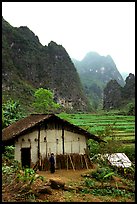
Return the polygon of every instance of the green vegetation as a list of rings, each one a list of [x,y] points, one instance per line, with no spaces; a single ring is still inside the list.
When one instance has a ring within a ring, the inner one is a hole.
[[[124,190],[108,187],[107,187],[103,189],[98,189],[98,188],[91,190],[87,190],[87,189],[82,191],[83,194],[88,193],[98,196],[110,196],[115,197],[119,196],[131,198],[134,198],[134,193],[128,192],[126,192],[125,188]]]
[[[129,137],[131,136],[131,137],[135,135],[135,116],[131,116],[115,115],[106,115],[102,113],[100,114],[71,114],[61,113],[60,112],[59,117],[63,118],[67,120],[75,125],[77,125],[90,132],[101,137],[103,136],[104,138],[103,132],[101,134],[101,131],[105,131],[107,132],[109,129],[109,135],[107,135],[107,133],[105,133],[107,137],[108,136],[116,135],[117,137],[121,137],[121,138],[127,135],[127,132]]]
[[[116,198],[117,196],[124,197],[132,199],[134,199],[135,195],[135,182],[134,178],[135,174],[135,168],[133,164],[131,167],[125,168],[119,168],[112,166],[108,165],[106,160],[98,159],[93,161],[99,166],[96,169],[88,173],[88,174],[85,179],[85,186],[81,191],[82,194],[91,194],[97,196],[110,196]]]
[[[107,166],[108,167],[105,167],[99,168],[91,173],[91,176],[97,180],[102,181],[102,180],[105,181],[110,179],[114,173],[111,168]]]
[[[6,102],[11,99],[15,101],[20,101],[20,104],[21,106],[24,110],[25,114],[29,114],[30,112],[34,111],[33,106],[32,108],[32,103],[34,100],[34,93],[36,89],[37,88],[35,88],[29,84],[24,80],[24,81],[18,78],[15,78],[11,80],[8,85],[9,88],[7,88],[4,90],[2,90],[2,95],[3,103],[7,103]]]
[[[20,163],[16,160],[14,160],[14,147],[12,146],[7,146],[6,148],[5,146],[5,151],[2,155],[2,189],[3,193],[6,192],[11,193],[10,198],[13,199],[9,201],[11,202],[20,201],[26,201],[24,202],[30,201],[34,201],[35,199],[35,195],[33,191],[33,186],[37,180],[45,181],[43,176],[37,176],[35,171],[33,169],[29,168],[22,169]]]
[[[40,88],[36,90],[34,95],[35,97],[35,99],[33,105],[34,107],[36,112],[39,113],[49,113],[53,112],[59,108],[60,108],[60,105],[54,102],[54,95],[52,91],[46,89]]]
[[[131,144],[125,143],[127,144],[124,144],[120,146],[119,147],[117,150],[117,151],[122,152],[124,152],[133,163],[135,163],[135,143],[129,143]]]
[[[126,154],[129,158],[130,160],[134,162],[135,160],[135,116],[114,115],[118,112],[112,112],[109,116],[108,112],[102,112],[99,114],[81,114],[83,113],[77,114],[70,114],[62,113],[58,116],[70,122],[75,125],[77,125],[95,135],[98,136],[108,142],[105,144],[100,144],[92,140],[89,140],[88,143],[90,150],[91,156],[98,153],[105,152],[105,153],[110,152],[110,153],[117,152],[122,152]]]
[[[19,102],[20,101],[15,101],[11,99],[9,100],[5,103],[2,106],[2,128],[4,128],[20,119],[26,116],[24,114],[23,112],[23,108],[22,110]]]
[[[93,53],[95,61],[93,62],[90,70],[88,62],[91,56],[79,67],[80,78],[69,56],[63,47],[51,41],[48,46],[42,46],[39,41],[38,37],[28,28],[24,26],[17,28],[13,27],[2,18],[2,98],[3,102],[2,107],[2,129],[33,112],[42,113],[50,113],[57,110],[60,106],[53,99],[54,93],[49,90],[54,90],[56,101],[63,101],[64,109],[69,112],[82,111],[87,111],[91,110],[91,106],[95,110],[102,109],[102,93],[108,78],[113,78],[115,68],[116,77],[124,85],[121,77],[118,73],[114,63],[110,56],[105,57],[99,56],[95,53]],[[135,160],[135,101],[134,99],[135,91],[134,87],[135,79],[131,73],[127,78],[124,88],[118,87],[116,91],[113,82],[112,87],[108,86],[107,96],[111,89],[112,96],[108,98],[108,102],[112,102],[112,104],[108,103],[110,110],[105,112],[100,110],[100,113],[88,114],[69,114],[63,113],[59,114],[60,117],[98,136],[107,141],[107,143],[98,143],[92,140],[87,141],[89,148],[91,157],[99,153],[103,153],[124,152],[134,164]],[[39,179],[43,181],[43,178],[36,175],[35,170],[27,168],[22,169],[18,161],[14,160],[14,146],[5,147],[5,151],[2,157],[2,189],[4,193],[8,190],[11,194],[12,199],[9,201],[35,201],[35,196],[32,185]],[[119,196],[133,198],[134,178],[134,166],[127,169],[122,169],[116,172],[116,169],[110,169],[101,162],[98,162],[99,167],[95,172],[91,174],[92,178],[86,178],[85,183],[85,187],[81,192],[104,196],[106,195],[115,196]],[[131,179],[129,182],[130,191],[120,189],[118,185],[114,187],[105,185],[108,181],[111,182],[113,175]],[[96,182],[100,182],[104,188],[100,189]],[[83,75],[82,70],[85,65],[86,71]],[[121,110],[111,110],[112,106]],[[104,68],[102,72],[98,75],[100,68]],[[73,200],[70,191],[70,197],[69,201]],[[87,96],[90,100],[90,104],[86,97]],[[82,84],[85,86],[83,92]],[[118,103],[122,100],[122,105]],[[46,87],[46,89],[38,87]],[[82,81],[81,84],[80,77]]]
[[[117,109],[117,108],[121,109],[121,108],[126,110],[126,114],[129,115],[135,115],[135,79],[135,75],[130,73],[128,77],[125,79],[126,83],[123,88],[116,80],[111,80],[109,81],[104,89],[103,94],[103,109],[106,110]]]
[[[30,168],[25,168],[23,172],[22,173],[21,175],[20,172],[17,176],[17,177],[19,181],[23,181],[23,183],[28,183],[26,184],[30,185],[34,182],[39,178],[42,180],[44,180],[44,177],[40,176],[37,176],[36,178],[36,174],[34,170]]]
[[[34,97],[33,97],[35,90],[41,87],[54,91],[57,102],[63,100],[65,108],[67,108],[70,101],[74,111],[80,110],[85,112],[88,108],[89,103],[83,90],[82,85],[75,67],[70,58],[68,54],[62,45],[58,45],[52,41],[47,46],[43,46],[39,41],[38,37],[28,28],[26,26],[22,26],[18,28],[12,27],[9,23],[2,19],[2,93],[5,103],[10,97],[14,100],[20,100],[20,104],[24,106],[27,113],[33,112],[34,110],[31,106],[33,102]]]

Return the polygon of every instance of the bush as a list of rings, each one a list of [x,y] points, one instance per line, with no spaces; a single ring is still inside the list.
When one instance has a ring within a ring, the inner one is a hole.
[[[125,168],[120,167],[122,168],[118,168],[118,171],[117,171],[120,175],[126,179],[130,179],[134,181],[135,179],[135,167],[132,165],[131,167]]]
[[[21,173],[18,174],[18,179],[23,182],[26,183],[28,183],[30,185],[38,179],[38,178],[42,180],[43,182],[44,178],[43,176],[36,176],[36,174],[34,170],[30,168],[28,168],[24,169],[24,170],[21,175]]]
[[[7,146],[5,147],[4,156],[8,159],[14,159],[14,153],[15,147],[13,146]]]
[[[90,179],[86,178],[85,181],[86,186],[90,188],[90,187],[94,187],[95,186],[95,182]]]
[[[99,168],[95,171],[94,171],[91,173],[92,177],[99,181],[104,180],[110,180],[112,175],[115,173],[111,171],[113,170],[109,167],[101,167],[103,168]]]
[[[123,146],[118,149],[120,153],[121,152],[122,152],[126,154],[126,155],[131,161],[132,162],[134,163],[135,161],[135,145],[129,145],[131,146],[127,145],[125,145]]]

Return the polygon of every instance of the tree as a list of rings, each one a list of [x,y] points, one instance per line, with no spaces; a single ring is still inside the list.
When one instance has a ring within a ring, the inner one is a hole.
[[[41,113],[50,113],[58,109],[59,107],[60,109],[60,105],[58,103],[54,102],[54,95],[52,91],[42,88],[40,88],[36,90],[34,94],[35,100],[33,104],[33,108],[34,107],[36,112]]]
[[[2,128],[4,128],[8,126],[14,122],[15,122],[20,119],[24,117],[26,115],[24,115],[19,103],[19,101],[15,101],[11,99],[10,98],[7,102],[2,105]]]

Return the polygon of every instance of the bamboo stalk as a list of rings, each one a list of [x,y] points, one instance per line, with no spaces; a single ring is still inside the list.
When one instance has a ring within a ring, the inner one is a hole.
[[[74,171],[75,171],[75,169],[70,155],[69,156],[70,160]]]

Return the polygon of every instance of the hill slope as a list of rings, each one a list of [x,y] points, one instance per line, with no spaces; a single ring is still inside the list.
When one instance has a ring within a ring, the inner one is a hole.
[[[135,78],[134,74],[130,73],[128,77],[127,77],[125,81],[127,83],[123,86],[125,87],[120,86],[116,80],[111,80],[109,81],[104,89],[103,100],[103,109],[107,110],[116,109],[124,109],[124,107],[127,111],[127,114],[130,115],[135,115]]]
[[[99,104],[102,103],[103,91],[104,88],[109,81],[113,79],[117,80],[118,83],[122,86],[124,86],[125,83],[115,64],[113,60],[109,55],[105,57],[106,56],[100,56],[98,53],[94,52],[89,52],[84,58],[82,61],[77,61],[79,60],[72,59],[75,66],[79,74],[86,93],[90,100],[94,106],[98,107]]]
[[[3,100],[10,98],[19,99],[21,103],[26,107],[31,107],[31,103],[33,99],[33,94],[35,89],[41,87],[50,89],[54,92],[56,101],[61,103],[65,108],[76,110],[88,110],[88,101],[84,93],[77,71],[68,54],[62,45],[58,45],[52,41],[46,46],[42,46],[38,38],[28,27],[22,26],[18,28],[12,26],[2,18],[2,88]]]

